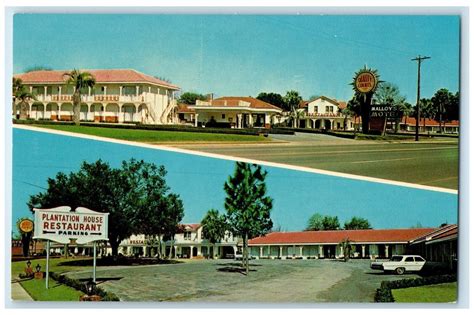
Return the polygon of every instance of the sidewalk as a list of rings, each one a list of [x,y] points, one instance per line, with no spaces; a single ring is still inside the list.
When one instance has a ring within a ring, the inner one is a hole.
[[[19,283],[15,281],[11,283],[11,299],[14,301],[34,301],[32,298]]]

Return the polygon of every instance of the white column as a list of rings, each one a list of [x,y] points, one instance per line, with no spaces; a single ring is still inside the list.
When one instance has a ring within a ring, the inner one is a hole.
[[[322,245],[319,245],[319,256],[322,258],[324,258],[324,254],[323,247]]]
[[[241,114],[237,114],[238,120],[238,124],[237,128],[241,129],[243,125],[242,118],[243,115]]]
[[[282,257],[283,255],[283,248],[281,245],[279,248],[279,257]]]
[[[121,123],[125,122],[124,121],[124,114],[126,113],[122,112],[122,108],[123,104],[119,104],[118,122]]]
[[[303,246],[299,246],[299,256],[302,257],[303,255]]]
[[[88,90],[88,96],[91,96],[91,88],[89,85]]]
[[[340,246],[340,251],[339,256],[344,256],[344,250],[343,246]]]
[[[364,259],[365,255],[365,245],[362,245],[362,256]]]
[[[174,257],[177,258],[177,250],[178,246],[174,246]]]
[[[59,86],[59,91],[58,92],[59,98],[58,98],[59,100],[62,94],[62,88],[63,87]]]
[[[389,256],[389,245],[385,245],[385,257],[388,258]]]
[[[47,86],[44,86],[44,96],[46,100],[47,92]]]
[[[190,258],[193,258],[193,252],[194,246],[190,246]]]
[[[253,127],[253,115],[251,114],[249,114],[248,118],[249,116],[249,123],[250,127]]]
[[[104,86],[104,94],[102,95],[107,95],[107,86]]]
[[[29,88],[30,93],[34,92],[33,91],[33,87],[31,85]]]
[[[202,255],[201,250],[201,246],[198,245],[197,248],[197,256],[201,256]]]
[[[194,126],[197,127],[198,125],[198,118],[199,114],[197,112],[195,115],[195,119]]]
[[[259,258],[263,257],[263,248],[264,247],[260,246],[259,251]]]
[[[139,86],[136,86],[136,95],[138,98],[139,92]]]

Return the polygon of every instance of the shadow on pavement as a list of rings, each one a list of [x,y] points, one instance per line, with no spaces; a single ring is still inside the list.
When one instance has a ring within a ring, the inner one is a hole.
[[[231,263],[219,263],[216,265],[223,266],[232,266],[241,267],[242,265],[242,263],[237,262],[233,262]],[[249,263],[249,266],[263,266],[260,264],[255,264]]]
[[[221,272],[225,272],[240,273],[243,275],[245,275],[245,268],[239,267],[224,267],[216,269]],[[250,272],[258,271],[256,269],[249,269],[249,273]]]

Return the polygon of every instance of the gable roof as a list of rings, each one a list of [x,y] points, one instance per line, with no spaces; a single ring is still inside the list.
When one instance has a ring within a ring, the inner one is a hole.
[[[201,225],[200,223],[192,223],[190,224],[180,224],[179,226],[179,230],[184,232],[185,231],[197,231]]]
[[[348,237],[351,242],[362,243],[377,243],[379,242],[406,243],[415,238],[433,231],[435,228],[416,228],[414,229],[392,229],[370,230],[346,230],[324,231],[283,232],[274,232],[262,237],[259,237],[249,240],[249,245],[289,244],[306,244],[310,243],[315,244],[337,244]]]
[[[323,95],[322,95],[307,101],[301,101],[299,107],[302,108],[307,108],[309,103],[313,102],[319,99],[321,99],[329,102],[333,104],[333,105],[337,105],[340,109],[344,109],[347,105],[348,104],[344,101],[337,101],[336,99],[332,99]]]
[[[151,76],[132,69],[84,69],[80,71],[85,71],[91,73],[95,78],[97,83],[147,83],[166,87],[170,89],[179,90],[178,86],[169,83]],[[33,71],[14,75],[15,78],[20,78],[24,84],[60,84],[65,82],[63,74],[71,70],[41,70],[37,71]]]
[[[259,109],[271,109],[281,111],[283,110],[281,108],[271,104],[255,98],[251,97],[228,96],[222,97],[214,99],[210,102],[210,106],[225,107],[234,107],[239,106],[239,102],[242,101],[250,103],[250,108]]]

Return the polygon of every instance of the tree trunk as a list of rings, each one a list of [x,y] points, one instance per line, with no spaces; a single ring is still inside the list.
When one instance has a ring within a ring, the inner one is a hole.
[[[111,247],[112,253],[113,258],[118,256],[118,252],[119,242],[116,241],[111,238],[109,241]]]
[[[80,125],[80,113],[81,99],[81,95],[79,89],[76,89],[76,92],[74,92],[73,99],[73,118],[75,125]]]
[[[248,251],[248,234],[246,233],[244,237],[243,243],[244,247],[243,252],[243,258],[245,265],[245,275],[248,275],[249,273],[249,268]]]
[[[29,104],[26,101],[22,100],[19,104],[20,110],[20,120],[26,120],[28,117],[29,108]]]

